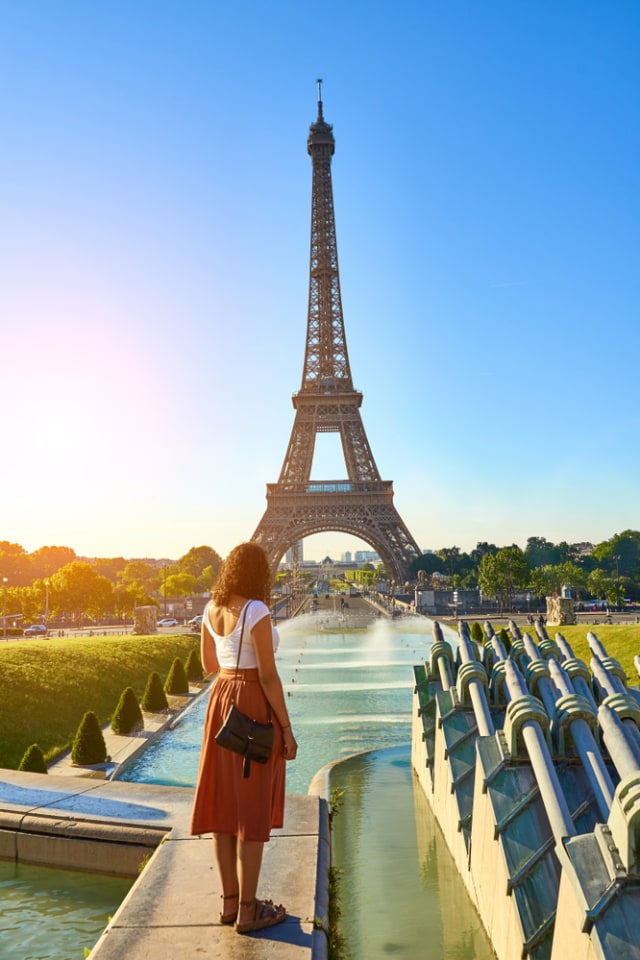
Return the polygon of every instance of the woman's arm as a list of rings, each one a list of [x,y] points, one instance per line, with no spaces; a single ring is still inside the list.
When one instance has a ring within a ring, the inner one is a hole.
[[[287,760],[294,760],[297,753],[297,744],[293,735],[284,696],[281,680],[277,671],[273,649],[272,630],[269,614],[253,625],[252,635],[256,656],[260,682],[266,697],[283,730],[284,755]]]
[[[217,655],[215,641],[207,626],[207,615],[205,611],[201,625],[201,642],[200,646],[201,652],[201,660],[205,674],[211,674],[216,673],[220,670]]]

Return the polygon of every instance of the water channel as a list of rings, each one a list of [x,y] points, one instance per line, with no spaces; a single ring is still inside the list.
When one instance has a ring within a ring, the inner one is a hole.
[[[374,960],[396,952],[410,960],[491,960],[494,955],[422,791],[414,782],[410,754],[413,665],[426,659],[432,639],[430,622],[415,618],[376,621],[369,629],[348,630],[349,620],[308,615],[282,624],[278,662],[299,747],[298,759],[287,767],[287,792],[306,793],[315,774],[323,766],[343,759],[331,770],[331,789],[344,790],[342,806],[334,821],[334,860],[341,874],[342,930],[350,960]],[[168,784],[193,785],[197,772],[205,699],[200,697],[168,736],[159,738],[123,774],[123,779]]]
[[[133,880],[61,869],[44,868],[0,860],[0,957],[4,960],[82,960],[85,948],[91,949],[132,885]]]
[[[421,789],[414,785],[410,754],[413,665],[426,659],[432,639],[430,623],[421,619],[379,620],[367,629],[352,629],[348,617],[309,615],[279,624],[281,643],[277,660],[299,746],[298,759],[287,766],[287,792],[306,793],[315,774],[322,766],[344,760],[331,769],[331,787],[344,791],[342,806],[334,822],[334,857],[341,874],[342,931],[351,960],[374,960],[395,952],[411,960],[490,960],[494,956]],[[0,956],[5,960],[81,960],[83,946],[91,946],[128,889],[129,881],[108,883],[98,908],[90,899],[91,880],[83,873],[79,882],[67,871],[42,871],[20,865],[0,863],[0,878],[6,922],[18,935],[14,952],[4,948],[0,923]],[[120,772],[123,780],[185,786],[193,785],[197,771],[206,695],[195,700],[170,731],[153,742],[133,764]],[[22,930],[29,929],[33,938],[27,954]],[[51,873],[43,888],[38,876]],[[110,878],[98,877],[96,889]]]

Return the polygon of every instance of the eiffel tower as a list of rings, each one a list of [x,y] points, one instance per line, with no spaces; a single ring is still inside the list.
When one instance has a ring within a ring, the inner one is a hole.
[[[318,117],[311,126],[306,146],[312,161],[312,206],[309,295],[306,346],[301,388],[292,398],[296,413],[289,443],[278,482],[267,484],[267,508],[252,538],[263,545],[268,554],[274,571],[285,552],[302,538],[322,532],[336,531],[354,535],[368,543],[378,552],[390,578],[401,583],[408,577],[410,561],[422,554],[393,504],[393,482],[381,480],[369,445],[360,414],[363,395],[354,389],[347,350],[340,289],[331,171],[331,158],[336,147],[331,125],[324,121],[321,84],[318,80]],[[317,433],[340,433],[348,479],[317,482],[310,479]]]

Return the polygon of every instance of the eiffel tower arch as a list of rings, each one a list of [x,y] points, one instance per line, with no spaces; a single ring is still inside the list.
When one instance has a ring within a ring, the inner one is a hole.
[[[342,532],[362,539],[378,552],[390,577],[400,583],[407,579],[410,562],[422,553],[393,505],[393,483],[381,479],[363,425],[360,411],[363,395],[353,387],[347,348],[341,298],[330,160],[336,147],[331,125],[324,122],[321,84],[318,80],[318,115],[309,132],[307,148],[312,161],[312,203],[309,294],[306,345],[301,388],[292,396],[295,415],[291,436],[278,482],[267,484],[267,508],[252,538],[266,548],[274,572],[286,551],[304,537],[323,532]],[[348,478],[322,481],[310,480],[316,437],[320,433],[339,433]]]

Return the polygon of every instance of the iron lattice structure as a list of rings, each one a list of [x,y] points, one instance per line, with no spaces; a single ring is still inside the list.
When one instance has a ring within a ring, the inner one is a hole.
[[[300,390],[292,396],[295,415],[291,436],[278,483],[267,484],[267,508],[252,538],[265,546],[274,570],[285,552],[298,541],[315,533],[337,531],[352,534],[370,544],[379,554],[389,575],[399,583],[406,579],[410,562],[421,553],[393,504],[393,482],[381,480],[360,416],[362,393],[354,389],[348,356],[341,299],[331,172],[331,160],[336,146],[331,126],[324,121],[320,82],[318,82],[318,117],[310,127],[307,148],[312,161],[312,203],[308,316],[304,367]],[[317,482],[310,479],[317,433],[339,432],[348,479]]]

